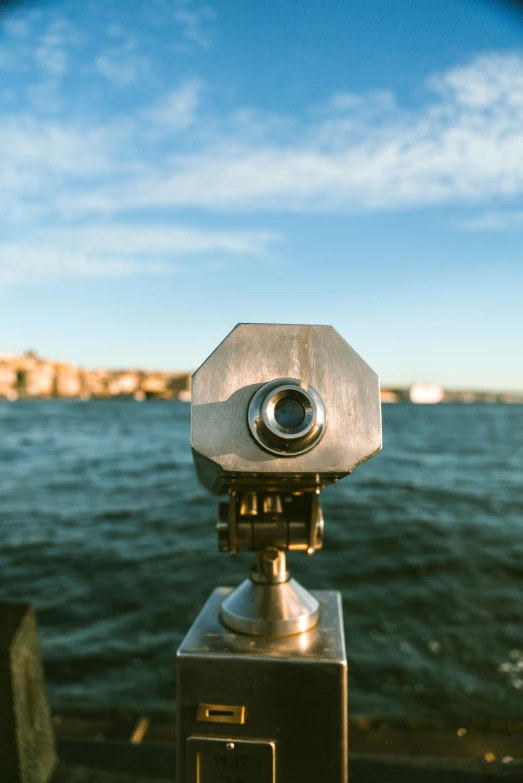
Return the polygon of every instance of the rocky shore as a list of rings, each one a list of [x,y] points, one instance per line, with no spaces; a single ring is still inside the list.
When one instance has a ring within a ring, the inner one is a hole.
[[[191,374],[186,372],[149,371],[136,369],[114,370],[104,368],[94,369],[86,369],[70,363],[42,359],[32,351],[22,355],[0,354],[0,398],[12,400],[27,398],[78,398],[82,399],[97,398],[126,397],[142,400],[148,398],[175,399],[190,400],[190,388]]]

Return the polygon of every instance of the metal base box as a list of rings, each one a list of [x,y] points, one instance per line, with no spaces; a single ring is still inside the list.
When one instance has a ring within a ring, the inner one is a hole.
[[[285,637],[265,637],[239,634],[229,630],[220,622],[220,608],[232,588],[219,587],[213,592],[178,650],[177,659],[177,769],[177,783],[341,783],[348,783],[348,749],[347,667],[340,594],[332,591],[317,591],[312,593],[320,605],[320,623],[309,631]]]

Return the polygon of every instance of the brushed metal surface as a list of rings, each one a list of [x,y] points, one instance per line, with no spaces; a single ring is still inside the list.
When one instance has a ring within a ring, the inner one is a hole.
[[[381,450],[381,410],[378,376],[331,326],[260,324],[239,324],[224,340],[195,373],[192,384],[191,444],[200,481],[213,493],[222,494],[236,482],[257,482],[267,489],[293,483],[299,488],[325,485],[349,473],[358,465]],[[289,377],[295,378],[317,389],[325,405],[328,424],[321,441],[306,453],[282,457],[265,451],[251,435],[247,421],[249,405],[255,392],[266,382]]]
[[[346,655],[343,630],[341,600],[340,593],[333,591],[310,591],[318,602],[321,618],[320,623],[313,628],[301,634],[287,637],[254,637],[236,633],[228,629],[220,620],[220,608],[225,599],[232,594],[234,587],[217,587],[213,591],[179,647],[178,657],[188,654],[200,654],[222,656],[245,654],[267,659],[280,658],[284,659],[329,660],[346,662]]]
[[[222,622],[231,629],[240,633],[267,636],[284,636],[306,631],[316,625],[319,619],[319,605],[317,600],[294,579],[276,584],[257,584],[248,578],[224,600],[221,611]]]

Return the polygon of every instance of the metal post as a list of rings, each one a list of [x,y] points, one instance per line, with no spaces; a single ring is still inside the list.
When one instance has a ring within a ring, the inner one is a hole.
[[[218,549],[233,554],[249,551],[257,555],[249,577],[237,588],[218,587],[211,595],[177,652],[177,758],[179,783],[287,783],[317,781],[348,783],[348,726],[347,665],[340,594],[334,591],[308,591],[291,578],[285,561],[288,550],[312,554],[323,546],[323,520],[318,494],[327,485],[339,480],[381,449],[381,415],[378,378],[332,327],[243,324],[231,332],[193,377],[191,443],[199,480],[214,494],[229,494],[228,502],[219,505]]]
[[[4,783],[48,783],[55,769],[57,762],[54,734],[46,692],[44,673],[39,648],[35,615],[31,605],[24,603],[0,603],[0,780]]]

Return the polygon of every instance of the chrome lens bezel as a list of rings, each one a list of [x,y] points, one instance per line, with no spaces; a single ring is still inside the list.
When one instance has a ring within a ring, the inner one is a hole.
[[[280,378],[262,385],[252,397],[248,411],[248,424],[251,433],[259,445],[268,452],[282,456],[296,456],[312,449],[322,438],[326,428],[327,420],[325,405],[319,393],[307,383],[293,378]],[[275,414],[275,409],[278,402],[287,397],[298,400],[306,412],[304,418],[297,427],[287,428],[278,423]]]

